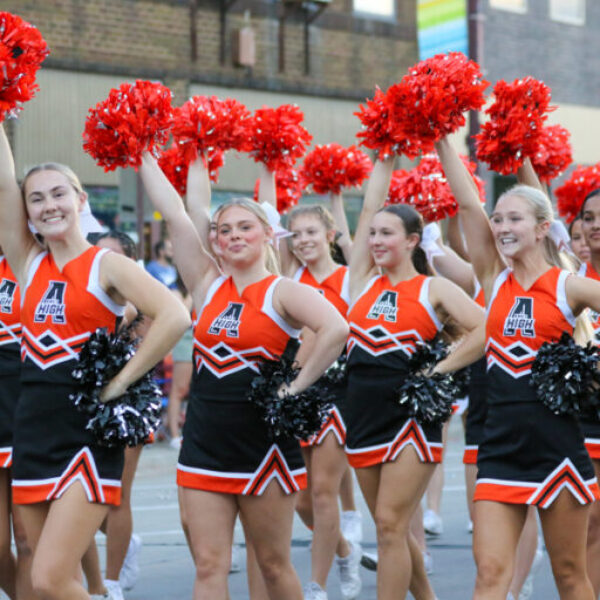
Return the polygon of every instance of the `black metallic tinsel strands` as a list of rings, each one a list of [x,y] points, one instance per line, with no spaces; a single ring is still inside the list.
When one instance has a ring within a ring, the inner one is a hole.
[[[269,434],[273,440],[280,436],[293,437],[305,441],[318,432],[327,418],[332,405],[332,394],[323,386],[314,385],[295,395],[282,394],[278,393],[282,385],[290,383],[296,376],[298,371],[292,359],[284,354],[279,360],[262,362],[258,364],[260,374],[256,376],[252,382],[250,391],[247,397],[249,401],[257,407],[268,427]]]
[[[598,349],[589,343],[585,347],[577,344],[569,333],[563,332],[558,342],[546,342],[541,346],[532,365],[530,383],[535,389],[537,398],[556,414],[580,415],[585,416],[590,414],[600,416],[600,398],[597,390],[592,389],[598,382],[598,364],[600,357]]]
[[[70,394],[70,399],[78,410],[90,417],[85,428],[91,431],[98,444],[111,447],[128,445],[135,446],[146,441],[159,425],[161,408],[161,391],[152,378],[152,372],[148,373],[128,388],[126,394],[108,402],[100,402],[100,392],[132,357],[136,350],[136,343],[130,340],[131,326],[115,334],[109,334],[106,328],[96,330],[81,349],[77,366],[72,372],[72,377],[79,385],[79,390],[75,393]]]
[[[409,373],[398,391],[398,403],[408,407],[409,415],[421,423],[435,424],[446,421],[452,415],[452,404],[454,400],[460,397],[460,391],[464,384],[460,380],[456,380],[452,374],[428,374],[435,364],[447,356],[447,346],[440,340],[419,344],[414,354],[410,357],[408,365]]]

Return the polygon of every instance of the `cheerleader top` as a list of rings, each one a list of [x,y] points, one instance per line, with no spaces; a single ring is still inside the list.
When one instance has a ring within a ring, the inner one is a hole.
[[[586,277],[600,281],[600,276],[591,264],[592,263],[582,263],[577,274],[582,277]],[[600,313],[589,309],[588,312],[594,333],[597,344],[600,340]]]
[[[22,338],[21,343],[21,382],[48,382],[66,384],[74,383],[71,375],[82,347],[97,328],[105,328],[110,332],[114,332],[124,312],[125,307],[114,302],[101,287],[99,279],[101,259],[109,250],[92,246],[70,261],[60,270],[56,264],[51,253],[42,252],[35,257],[30,266],[25,286],[22,290],[21,303]]]
[[[0,375],[4,376],[13,375],[18,376],[20,367],[21,324],[20,319],[20,293],[17,279],[13,273],[5,257],[0,256]]]
[[[473,295],[473,299],[480,307],[485,308],[485,298],[484,291],[480,284],[478,280],[475,280],[475,290]]]
[[[331,303],[335,306],[342,316],[346,317],[350,303],[349,290],[349,271],[347,266],[340,265],[334,272],[322,281],[318,282],[306,266],[300,267],[294,275],[293,279],[316,289],[320,293]]]
[[[210,286],[194,327],[193,361],[196,369],[193,384],[194,396],[202,399],[235,402],[244,401],[253,380],[259,372],[258,364],[263,361],[276,360],[283,355],[291,339],[296,340],[300,331],[292,327],[276,312],[273,306],[273,292],[283,277],[271,275],[249,285],[239,294],[232,278],[219,277]]]
[[[567,301],[565,286],[570,273],[553,266],[538,278],[528,290],[523,289],[510,269],[503,270],[495,280],[489,304],[486,325],[486,358],[488,375],[487,402],[493,404],[537,401],[534,387],[530,385],[531,367],[543,342],[557,342],[564,331],[572,335],[575,325],[575,318]]]
[[[387,275],[373,277],[350,308],[348,314],[350,332],[347,344],[348,360],[348,368],[359,366],[369,366],[387,369],[406,369],[408,360],[415,351],[418,343],[431,340],[441,330],[442,326],[429,300],[429,289],[431,278],[424,275],[418,275],[411,279],[392,285]]]

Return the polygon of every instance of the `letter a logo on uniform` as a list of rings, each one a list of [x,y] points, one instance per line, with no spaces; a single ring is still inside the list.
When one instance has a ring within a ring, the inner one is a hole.
[[[516,297],[515,302],[508,316],[505,321],[503,334],[506,336],[515,336],[519,330],[523,337],[535,337],[535,320],[533,317],[533,298],[527,297]]]
[[[382,314],[387,322],[396,322],[397,318],[397,292],[389,290],[386,290],[381,293],[369,311],[367,318],[372,319],[378,319]]]
[[[52,322],[56,324],[63,324],[66,322],[65,311],[64,298],[67,282],[54,281],[50,281],[47,289],[43,297],[36,308],[34,315],[34,322],[40,323],[45,322],[50,315]]]
[[[14,295],[16,288],[16,282],[12,281],[8,279],[3,279],[0,285],[0,312],[7,313],[12,313],[12,306]]]
[[[214,320],[207,332],[214,335],[219,335],[224,329],[228,337],[239,337],[239,328],[241,321],[241,315],[244,305],[241,303],[230,302],[225,310]]]

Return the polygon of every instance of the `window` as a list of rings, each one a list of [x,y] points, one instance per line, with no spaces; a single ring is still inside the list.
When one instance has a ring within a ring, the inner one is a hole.
[[[395,0],[353,0],[353,8],[355,12],[382,18],[391,18],[395,16]]]
[[[553,20],[575,25],[583,25],[585,22],[585,0],[550,0],[550,18]]]
[[[492,8],[504,10],[521,13],[525,13],[527,10],[527,0],[489,0],[490,7]]]

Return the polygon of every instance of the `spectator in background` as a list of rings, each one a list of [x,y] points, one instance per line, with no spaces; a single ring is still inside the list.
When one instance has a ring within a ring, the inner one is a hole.
[[[160,281],[168,287],[173,288],[177,279],[177,272],[173,264],[173,251],[171,242],[168,238],[155,243],[154,250],[155,260],[150,261],[146,266],[146,270],[156,279]]]

